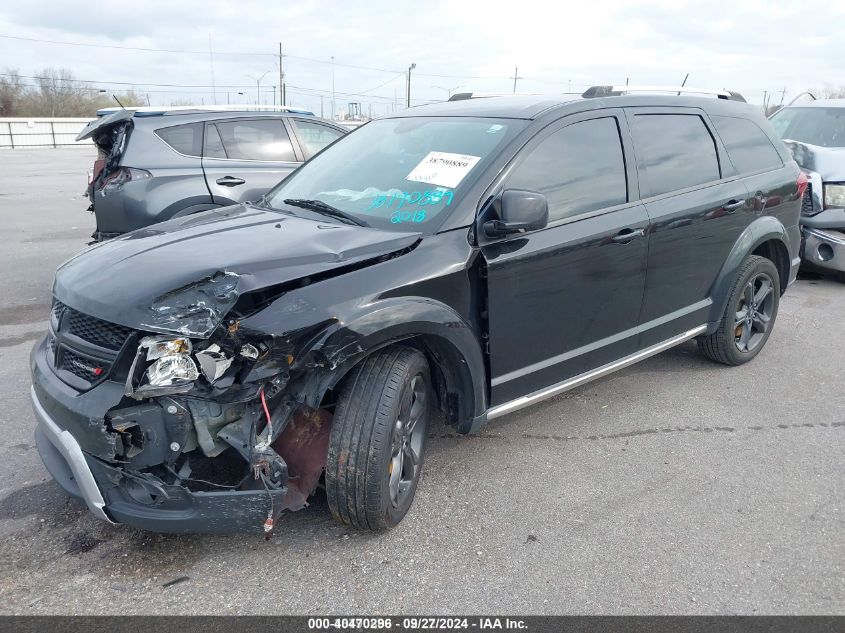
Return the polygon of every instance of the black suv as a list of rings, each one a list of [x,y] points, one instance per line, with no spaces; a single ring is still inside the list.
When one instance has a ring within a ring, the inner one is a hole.
[[[707,358],[732,366],[749,361],[761,351],[774,326],[780,296],[794,279],[799,261],[799,210],[806,180],[759,110],[723,92],[713,98],[622,94],[611,88],[596,88],[573,100],[539,97],[474,98],[415,108],[369,123],[334,143],[256,203],[223,208],[161,223],[94,246],[57,270],[50,332],[31,352],[32,392],[39,452],[53,477],[102,519],[162,532],[270,530],[280,511],[301,509],[322,480],[335,518],[359,529],[379,530],[397,525],[409,509],[419,480],[429,423],[438,408],[460,434],[693,338]]]
[[[175,217],[258,199],[305,161],[348,131],[339,125],[314,117],[311,112],[284,107],[256,106],[184,106],[168,108],[149,107],[128,109],[110,108],[98,112],[101,117],[87,124],[76,140],[92,139],[98,151],[86,192],[96,219],[95,242]]]

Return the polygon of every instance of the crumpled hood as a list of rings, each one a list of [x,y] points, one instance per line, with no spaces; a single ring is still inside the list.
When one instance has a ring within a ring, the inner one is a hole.
[[[793,157],[800,167],[807,171],[818,173],[824,182],[845,182],[845,147],[825,147],[784,139],[784,142],[791,152]]]
[[[401,233],[299,218],[252,206],[237,205],[172,220],[127,234],[113,240],[95,245],[67,261],[57,270],[53,292],[58,299],[72,308],[110,322],[144,330],[208,336],[243,293],[298,279],[408,248],[420,239],[420,233]]]

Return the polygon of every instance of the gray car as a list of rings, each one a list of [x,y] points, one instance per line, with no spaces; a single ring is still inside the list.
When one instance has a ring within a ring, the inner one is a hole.
[[[845,99],[827,99],[782,108],[770,118],[771,123],[809,179],[802,209],[801,223],[803,236],[802,256],[806,266],[834,273],[845,283]]]
[[[88,124],[76,140],[92,139],[99,151],[89,179],[87,192],[96,221],[94,241],[100,241],[162,221],[210,209],[256,200],[305,161],[347,132],[342,126],[315,117],[308,111],[279,108],[269,111],[265,108],[247,109],[238,105],[238,109],[214,108],[160,108],[114,109]]]

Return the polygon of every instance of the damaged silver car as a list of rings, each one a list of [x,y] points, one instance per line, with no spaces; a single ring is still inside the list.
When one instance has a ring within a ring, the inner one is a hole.
[[[802,208],[801,222],[803,238],[802,256],[805,267],[835,274],[841,282],[845,282],[845,99],[827,99],[782,108],[770,118],[773,127],[791,151],[796,161],[806,173],[809,180]]]

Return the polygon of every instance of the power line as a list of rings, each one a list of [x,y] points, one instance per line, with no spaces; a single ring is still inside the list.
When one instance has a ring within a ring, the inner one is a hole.
[[[100,92],[100,88],[93,87],[92,85],[111,85],[137,89],[140,92],[172,94],[213,94],[214,86],[197,84],[160,84],[137,82],[115,82],[91,80],[80,80],[68,78],[20,75],[9,73],[0,73],[0,77],[18,77],[22,79],[55,81],[59,82],[79,84],[73,89]],[[329,90],[287,84],[291,92],[305,96],[328,96],[333,93]],[[393,97],[368,94],[364,92],[348,92],[336,91],[335,94],[342,97],[364,97],[369,100],[382,100],[386,102],[393,102]],[[217,84],[216,88],[233,90],[238,88],[247,89],[251,91],[257,88],[253,85],[225,85]],[[259,89],[261,93],[269,94],[275,90],[272,86]],[[146,88],[148,86],[155,88],[173,88],[169,90],[158,90]],[[424,99],[411,99],[418,103],[428,102]],[[27,84],[32,87],[39,87],[38,84]],[[207,90],[190,90],[205,88]],[[390,81],[396,80],[395,76]],[[380,86],[369,90],[375,90]]]
[[[193,54],[205,56],[209,54],[209,50],[174,49],[130,46],[111,44],[97,44],[86,42],[76,42],[35,38],[4,34],[0,34],[0,38],[56,45],[124,50],[146,52],[156,52],[176,54]],[[394,74],[404,73],[399,70],[335,62],[335,66],[363,70]],[[416,73],[421,76],[447,78],[482,79],[501,79],[504,77],[498,76],[466,75],[456,75]],[[242,56],[277,57],[277,53],[250,52],[240,51],[215,51],[214,55]],[[316,63],[330,65],[332,60],[286,54],[285,57]]]

